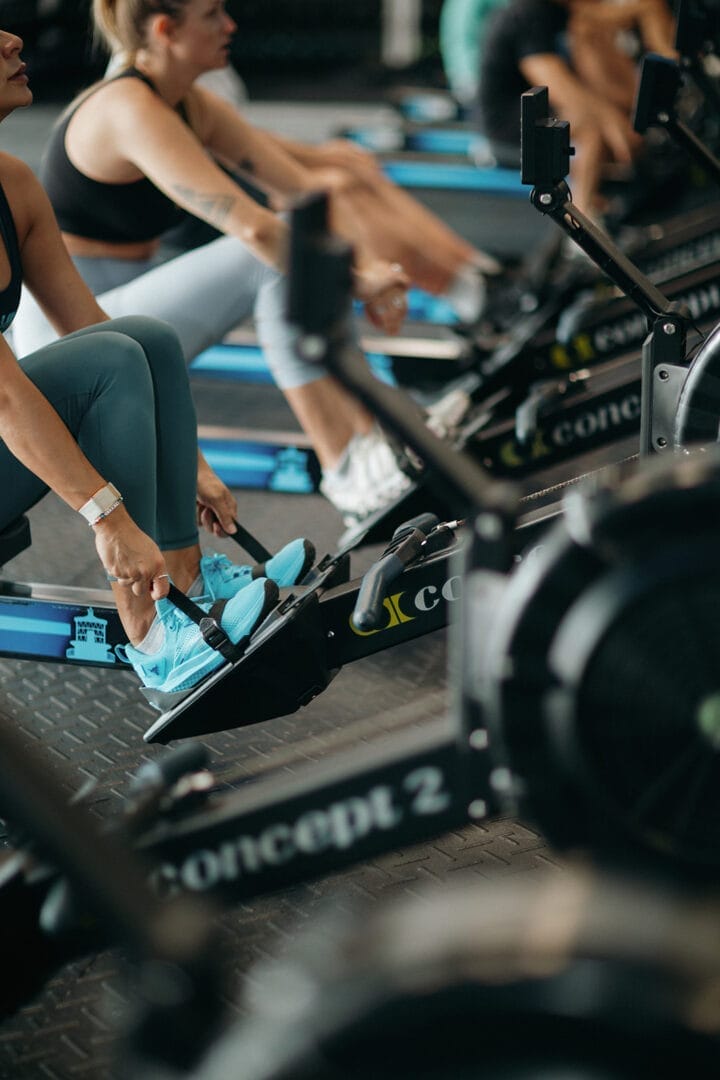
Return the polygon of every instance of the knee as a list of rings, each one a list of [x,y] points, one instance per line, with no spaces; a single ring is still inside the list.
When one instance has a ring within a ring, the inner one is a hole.
[[[148,363],[144,350],[134,338],[117,330],[102,333],[95,342],[94,354],[97,358],[96,376],[100,379],[116,388],[125,388],[136,401],[146,396],[151,397],[153,392]]]
[[[186,364],[180,340],[176,331],[169,323],[147,316],[126,316],[112,321],[112,327],[128,339],[133,341],[144,356],[145,363],[157,376],[163,371],[174,376],[179,371],[185,372]]]
[[[169,323],[153,317],[140,315],[131,315],[114,319],[111,323],[112,328],[133,339],[146,351],[151,349],[163,352],[181,354],[181,348],[178,336],[174,328]]]

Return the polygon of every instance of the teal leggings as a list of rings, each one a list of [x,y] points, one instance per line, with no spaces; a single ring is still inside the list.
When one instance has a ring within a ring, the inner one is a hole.
[[[197,429],[184,358],[176,335],[169,325],[144,317],[127,316],[76,332],[23,358],[20,363],[27,375],[56,410],[88,458],[105,480],[113,482],[123,495],[127,509],[138,526],[166,550],[188,547],[198,540],[196,509],[197,460]],[[34,505],[49,489],[20,463],[0,441],[0,529]]]

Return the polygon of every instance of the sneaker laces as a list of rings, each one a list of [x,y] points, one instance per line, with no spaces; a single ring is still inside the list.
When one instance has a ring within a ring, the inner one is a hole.
[[[239,578],[252,576],[252,568],[248,565],[235,564],[230,561],[227,556],[222,553],[211,553],[203,556],[203,570],[220,577],[223,583],[234,581]]]

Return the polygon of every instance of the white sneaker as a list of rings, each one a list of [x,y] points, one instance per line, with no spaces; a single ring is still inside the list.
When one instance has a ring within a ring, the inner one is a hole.
[[[429,429],[440,438],[448,439],[454,435],[462,422],[466,417],[472,405],[472,400],[468,392],[459,387],[449,391],[431,405],[426,408],[426,424]]]
[[[323,473],[320,489],[325,496],[340,512],[347,527],[352,528],[402,495],[412,484],[410,477],[400,469],[395,453],[379,429],[375,426],[368,434],[355,436],[350,442],[337,466]]]

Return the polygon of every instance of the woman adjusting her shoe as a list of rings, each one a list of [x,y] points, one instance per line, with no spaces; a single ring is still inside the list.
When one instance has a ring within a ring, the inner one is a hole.
[[[339,477],[342,497],[354,472],[346,460],[360,447],[365,456],[383,455],[382,467],[369,470],[382,479],[372,498],[393,497],[409,484],[374,426],[372,417],[323,370],[297,357],[295,332],[286,320],[284,291],[289,227],[279,214],[259,204],[216,162],[220,162],[282,204],[321,186],[330,188],[332,225],[356,246],[355,291],[373,322],[387,332],[397,332],[404,320],[408,279],[400,266],[376,258],[366,243],[363,222],[337,173],[328,169],[322,183],[276,140],[247,123],[233,107],[197,83],[199,75],[225,67],[235,26],[221,0],[93,0],[95,28],[121,61],[121,70],[87,90],[68,109],[50,137],[41,174],[57,216],[66,246],[85,281],[110,315],[143,314],[161,318],[176,328],[187,361],[222,338],[245,317],[254,312],[258,337],[273,376],[315,448],[331,492]],[[160,237],[186,210],[226,235],[162,263]],[[32,301],[23,300],[15,336],[20,354],[52,339],[52,329]]]
[[[0,337],[0,529],[30,508],[51,488],[92,527],[97,552],[111,582],[121,620],[130,641],[128,656],[144,684],[172,692],[193,685],[222,662],[220,655],[206,645],[197,628],[166,599],[170,581],[209,606],[217,596],[227,601],[220,622],[233,642],[253,631],[277,600],[277,584],[292,584],[304,573],[315,554],[305,540],[294,541],[264,566],[268,576],[252,580],[252,571],[202,557],[198,541],[198,515],[219,534],[234,531],[235,499],[198,453],[195,416],[182,351],[173,329],[155,320],[133,316],[110,321],[79,276],[67,254],[46,195],[28,167],[10,155],[0,154],[0,324],[4,333],[12,324],[23,280],[62,339],[17,361],[4,337]],[[0,30],[0,120],[32,102],[20,37]]]

